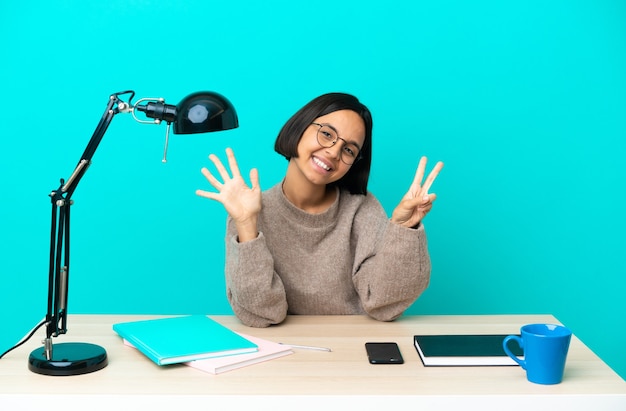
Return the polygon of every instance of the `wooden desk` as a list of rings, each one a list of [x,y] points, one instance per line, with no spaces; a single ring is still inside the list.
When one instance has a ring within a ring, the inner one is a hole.
[[[329,347],[333,352],[296,350],[295,354],[218,375],[208,374],[184,365],[159,367],[132,348],[125,346],[111,327],[113,323],[158,317],[131,315],[71,315],[69,321],[69,332],[55,342],[83,341],[102,345],[108,351],[109,365],[101,371],[85,375],[66,377],[44,376],[30,372],[26,366],[29,353],[40,346],[41,333],[0,360],[0,410],[16,410],[37,408],[51,410],[145,409],[149,407],[185,409],[210,409],[215,403],[248,406],[257,409],[309,409],[331,406],[333,410],[343,405],[355,410],[364,409],[383,410],[398,406],[420,409],[461,409],[469,406],[521,410],[528,407],[595,410],[626,410],[626,383],[576,337],[572,338],[563,383],[551,386],[536,385],[527,381],[523,370],[518,367],[425,368],[413,347],[412,336],[419,333],[517,333],[522,324],[538,322],[558,323],[554,317],[547,315],[450,316],[407,316],[390,323],[378,322],[362,316],[292,316],[282,325],[263,329],[247,328],[230,316],[211,317],[234,330],[278,342]],[[404,365],[370,365],[363,348],[366,341],[397,341],[406,361]]]

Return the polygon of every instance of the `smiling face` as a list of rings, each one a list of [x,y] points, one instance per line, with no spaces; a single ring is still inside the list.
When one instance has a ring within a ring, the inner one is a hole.
[[[341,158],[342,154],[346,149],[346,144],[355,145],[359,147],[363,147],[365,136],[365,126],[363,121],[357,113],[351,110],[339,110],[317,118],[314,123],[329,126],[334,129],[340,137],[332,147],[322,147],[318,141],[317,134],[320,126],[312,123],[304,132],[298,146],[298,157],[291,158],[289,170],[298,171],[304,179],[301,183],[307,182],[313,185],[325,186],[342,178],[350,169],[351,165],[346,164]]]

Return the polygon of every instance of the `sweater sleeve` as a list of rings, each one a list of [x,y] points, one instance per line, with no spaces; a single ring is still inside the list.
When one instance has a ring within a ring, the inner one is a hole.
[[[274,271],[274,265],[272,256],[266,244],[264,235],[261,231],[256,239],[242,243],[238,243],[236,231],[229,217],[226,242],[226,266],[225,270],[226,278],[227,298],[236,316],[246,325],[254,327],[265,327],[282,322],[287,316],[287,301],[284,287],[280,278]]]
[[[366,224],[361,225],[364,230],[359,234],[353,280],[363,308],[368,315],[375,319],[382,321],[390,321],[399,317],[422,293],[427,287],[430,281],[431,263],[427,247],[426,235],[424,225],[420,224],[416,229],[408,228],[392,223],[383,212],[384,220],[377,216],[373,218],[369,217]],[[366,232],[373,232],[380,233],[376,236],[367,236]]]

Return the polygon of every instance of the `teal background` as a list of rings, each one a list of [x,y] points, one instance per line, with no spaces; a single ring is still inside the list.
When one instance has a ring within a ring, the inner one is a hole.
[[[231,314],[225,297],[223,273],[225,213],[221,205],[195,196],[195,188],[209,188],[198,170],[208,164],[207,156],[233,146],[244,172],[258,166],[264,190],[281,180],[287,163],[273,151],[273,139],[289,116],[316,95],[331,91],[354,92],[374,113],[374,155],[370,189],[390,212],[411,182],[420,155],[447,163],[431,191],[439,194],[434,210],[425,220],[433,263],[432,285],[407,312],[421,314],[552,313],[622,376],[626,378],[625,259],[626,57],[626,2],[619,0],[377,2],[349,1],[180,2],[111,0],[106,2],[64,1],[4,1],[0,6],[0,35],[3,40],[0,85],[2,100],[1,153],[2,199],[1,259],[2,267],[0,352],[19,341],[45,314],[50,215],[49,192],[71,174],[99,120],[111,93],[131,89],[140,97],[163,97],[172,105],[191,92],[206,89],[224,93],[238,109],[240,129],[214,134],[171,137],[168,164],[160,163],[166,126],[140,125],[129,116],[116,116],[75,194],[72,218],[72,271],[69,312],[77,313]]]

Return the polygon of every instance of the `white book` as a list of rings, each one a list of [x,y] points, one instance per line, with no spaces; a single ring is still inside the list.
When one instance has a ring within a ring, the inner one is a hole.
[[[258,345],[258,351],[253,353],[235,355],[231,356],[206,359],[187,362],[184,364],[212,374],[218,374],[251,365],[289,355],[294,353],[290,346],[281,344],[245,334],[239,334],[243,337]]]

